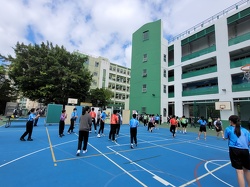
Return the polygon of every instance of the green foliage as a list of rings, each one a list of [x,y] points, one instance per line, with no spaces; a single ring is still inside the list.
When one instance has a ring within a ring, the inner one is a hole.
[[[113,92],[108,89],[102,88],[95,88],[97,89],[92,89],[90,92],[90,99],[94,107],[95,106],[102,107],[106,107],[110,101],[112,96],[113,96]]]
[[[78,55],[69,52],[63,47],[55,46],[51,43],[47,42],[40,45],[26,45],[17,43],[14,49],[16,56],[15,58],[9,55],[4,59],[11,62],[9,69],[9,76],[13,81],[16,87],[21,91],[23,96],[46,104],[53,102],[63,104],[67,104],[68,98],[75,98],[81,101],[85,101],[86,96],[87,96],[92,79],[92,75],[83,65],[87,59]]]
[[[16,91],[15,87],[11,86],[11,82],[6,76],[6,70],[4,65],[0,65],[0,114],[4,114],[5,109],[6,105],[7,102],[16,100],[17,96],[17,89]]]

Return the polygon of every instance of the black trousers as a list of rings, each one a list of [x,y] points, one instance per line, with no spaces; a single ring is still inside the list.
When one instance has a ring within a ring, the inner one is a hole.
[[[74,119],[70,119],[70,126],[68,130],[68,132],[73,132],[75,120]]]
[[[36,118],[34,121],[34,126],[38,126],[37,125],[39,118]]]
[[[119,135],[120,128],[120,124],[117,124],[116,131],[116,135]]]
[[[171,125],[170,127],[170,131],[173,135],[173,137],[174,137],[176,130],[176,125]]]
[[[63,133],[65,126],[65,122],[60,120],[59,125],[59,135],[63,134]]]
[[[104,123],[101,119],[100,121],[100,126],[98,134],[102,133],[103,135],[104,129]]]
[[[109,139],[111,139],[113,142],[115,139],[116,128],[117,124],[110,124],[110,128]]]
[[[92,118],[92,122],[91,126],[90,127],[90,132],[92,128],[92,123],[94,125],[94,129],[96,130],[96,122],[95,118]]]
[[[133,140],[136,145],[137,143],[137,128],[130,128],[130,138],[131,142],[130,140],[131,144],[133,144]]]
[[[26,124],[26,130],[22,136],[21,137],[22,140],[28,133],[28,139],[31,139],[33,128],[33,121],[28,121]]]
[[[88,141],[89,135],[89,131],[79,131],[78,142],[78,150],[81,150],[82,146],[82,141],[83,143],[83,150],[86,150],[87,148]]]

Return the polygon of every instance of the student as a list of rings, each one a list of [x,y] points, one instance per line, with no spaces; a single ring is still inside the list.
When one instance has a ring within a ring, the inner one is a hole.
[[[148,129],[148,131],[152,132],[153,128],[155,127],[154,124],[155,123],[154,120],[154,115],[152,114],[153,115],[149,115]]]
[[[99,126],[100,124],[100,119],[101,121],[100,115],[101,117],[101,113],[100,108],[97,113],[97,120],[96,125]]]
[[[83,145],[83,154],[87,152],[87,147],[89,135],[90,128],[92,121],[92,119],[89,113],[90,111],[90,107],[87,106],[83,109],[82,114],[80,118],[79,129],[78,143],[78,147],[77,151],[76,156],[78,156],[80,155],[80,151],[82,147],[82,142],[84,142]]]
[[[112,116],[111,114],[110,127],[109,139],[113,141],[111,142],[116,142],[115,138],[116,128],[116,127],[118,123],[118,119],[117,112],[118,111],[114,110]]]
[[[33,141],[32,137],[31,139],[33,128],[33,123],[35,119],[39,117],[39,113],[38,115],[35,115],[35,108],[33,108],[30,110],[29,119],[28,117],[28,122],[26,124],[26,131],[24,133],[20,138],[21,141],[27,141],[24,139],[27,134],[28,134],[28,139],[26,140],[30,141]]]
[[[155,121],[154,126],[155,124],[155,129],[159,129],[158,124],[159,126],[160,116],[157,114],[155,117]]]
[[[214,125],[217,133],[217,140],[219,137],[220,132],[222,137],[224,140],[223,130],[222,126],[223,128],[222,120],[221,122],[220,118],[216,118],[218,119],[214,121]]]
[[[250,171],[249,173],[250,167],[249,152],[250,136],[249,131],[241,126],[239,117],[235,115],[230,115],[229,120],[230,126],[225,129],[225,131],[224,135],[225,139],[228,139],[229,153],[231,164],[233,168],[235,168],[237,176],[239,186],[241,187],[245,187],[245,178],[249,187],[250,183]]]
[[[75,122],[78,117],[77,114],[76,110],[77,111],[76,107],[75,109],[74,107],[72,114],[71,112],[70,126],[68,130],[68,134],[75,133],[73,131]]]
[[[95,113],[94,109],[93,107],[90,113],[91,119],[92,117],[92,122],[94,126],[95,132],[96,134],[96,118],[95,120],[96,116],[96,111]],[[91,123],[90,130],[90,134],[92,129],[92,125]]]
[[[63,131],[64,133],[65,124],[65,120],[67,117],[66,110],[62,110],[61,117],[60,115],[59,128],[59,137],[60,137],[64,136]]]
[[[118,119],[118,121],[116,129],[116,136],[119,136],[120,127],[122,124],[122,117],[120,113],[120,112],[117,113]]]
[[[185,133],[186,135],[187,131],[186,133],[187,124],[187,120],[184,115],[183,115],[181,119],[180,118],[182,128],[183,134]]]
[[[34,122],[34,126],[38,126],[37,125],[39,118],[39,117],[35,119]],[[36,111],[36,115],[39,115],[37,114],[41,115],[41,112],[39,108],[37,108]]]
[[[170,132],[172,133],[173,137],[173,139],[176,135],[175,136],[176,130],[176,128],[178,124],[178,120],[177,122],[175,115],[173,115],[169,122],[170,124]]]
[[[201,118],[197,121],[200,125],[200,127],[197,139],[199,140],[200,138],[201,133],[204,132],[204,138],[206,141],[206,123],[207,125],[206,119],[205,121],[203,116],[201,116]]]
[[[212,126],[212,121],[213,121],[211,117],[209,117],[208,120],[208,126],[209,130],[212,129],[213,129]]]
[[[99,131],[97,137],[100,138],[102,136],[104,136],[104,128],[105,122],[107,115],[105,111],[105,109],[104,109],[100,116],[100,126]]]
[[[133,114],[132,117],[133,117],[130,121],[129,126],[130,124],[130,133],[131,149],[135,148],[133,146],[133,141],[137,147],[137,127],[139,126],[139,122],[136,118],[136,114]]]

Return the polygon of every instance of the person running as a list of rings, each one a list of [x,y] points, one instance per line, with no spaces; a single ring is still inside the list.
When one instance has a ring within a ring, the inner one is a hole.
[[[170,132],[172,133],[173,137],[173,139],[176,135],[175,136],[176,130],[176,126],[177,128],[178,123],[174,114],[170,120],[169,119],[170,127]]]
[[[76,110],[77,112],[77,110],[78,109],[74,108],[72,114],[71,112],[70,126],[68,130],[68,134],[74,133],[73,129],[74,129],[75,122],[78,117]]]
[[[147,118],[148,118],[147,114],[144,114],[143,117],[143,122],[144,126],[147,126]]]
[[[111,114],[110,127],[109,139],[113,141],[111,142],[116,142],[115,137],[116,129],[118,122],[117,110],[114,110],[112,116]]]
[[[206,127],[207,123],[203,116],[201,116],[201,118],[197,121],[200,125],[200,127],[197,139],[198,141],[200,138],[201,133],[204,132],[204,138],[206,141]]]
[[[209,130],[212,129],[213,129],[212,126],[212,121],[213,121],[211,117],[209,117],[208,120],[208,126]]]
[[[87,147],[89,135],[89,132],[92,121],[92,119],[89,113],[90,111],[90,107],[86,106],[87,107],[83,108],[82,114],[80,118],[79,128],[78,145],[76,156],[79,156],[82,146],[82,141],[83,143],[83,154],[87,152]]]
[[[107,116],[106,111],[105,113],[105,109],[104,109],[100,116],[100,126],[97,137],[100,138],[102,136],[104,136],[104,130],[105,120]]]
[[[30,111],[30,112],[27,123],[26,124],[26,130],[20,138],[21,141],[27,141],[24,139],[27,134],[28,134],[28,139],[26,140],[30,141],[33,141],[32,137],[31,139],[33,128],[33,124],[34,120],[38,118],[40,115],[38,114],[37,116],[35,113],[35,108],[32,108]]]
[[[130,135],[131,149],[135,148],[133,146],[133,144],[134,142],[137,147],[137,127],[139,126],[139,122],[136,118],[136,114],[133,114],[132,117],[133,117],[130,121],[129,126],[130,124]]]
[[[216,118],[218,119],[214,121],[214,125],[217,133],[217,140],[219,137],[220,132],[223,139],[224,139],[223,129],[222,126],[223,128],[222,120],[221,122],[220,118]]]
[[[184,115],[183,115],[181,119],[180,118],[182,128],[183,134],[185,133],[186,135],[187,131],[186,133],[187,123],[188,123],[187,120]]]
[[[239,186],[241,187],[245,187],[245,178],[247,182],[247,186],[249,186],[250,184],[250,171],[249,173],[250,167],[250,161],[249,157],[250,157],[249,153],[250,135],[248,130],[242,127],[241,128],[239,116],[234,115],[230,115],[229,120],[230,126],[226,127],[224,135],[225,139],[228,139],[229,155],[232,167],[235,168],[237,176]]]
[[[67,117],[66,110],[63,109],[60,117],[59,126],[59,137],[60,137],[64,136],[63,131],[64,133],[65,124],[65,120]]]
[[[152,114],[153,115],[149,115],[149,120],[148,127],[148,131],[152,132],[153,128],[155,127],[154,124],[155,123],[154,120],[154,115]]]
[[[95,131],[96,134],[96,118],[95,120],[96,116],[96,111],[95,113],[94,109],[93,107],[90,113],[90,115],[92,119],[92,124],[91,124],[90,129],[90,134],[92,129],[92,125],[93,123],[94,127]]]
[[[155,124],[155,129],[159,129],[158,124],[159,126],[160,116],[157,114],[155,117],[155,121],[154,126]]]

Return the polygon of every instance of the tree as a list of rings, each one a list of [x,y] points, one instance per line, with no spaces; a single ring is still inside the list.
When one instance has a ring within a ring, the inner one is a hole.
[[[67,104],[68,98],[75,98],[81,101],[85,101],[86,97],[88,94],[92,79],[92,75],[83,65],[87,58],[67,51],[64,47],[60,47],[56,44],[55,48],[52,43],[47,42],[40,45],[37,44],[33,45],[25,45],[18,42],[14,48],[15,58],[10,55],[6,57],[1,55],[1,57],[10,62],[9,71],[9,76],[13,81],[15,86],[21,91],[23,96],[33,100],[47,104],[52,102],[54,103]]]
[[[0,114],[4,114],[6,105],[6,103],[12,101],[16,100],[17,96],[17,89],[16,91],[15,87],[11,86],[11,81],[7,78],[6,74],[6,70],[4,65],[0,65]]]
[[[108,106],[106,105],[110,102],[112,95],[113,97],[113,92],[108,89],[102,88],[98,88],[90,90],[90,99],[92,103],[93,106],[104,107]]]

